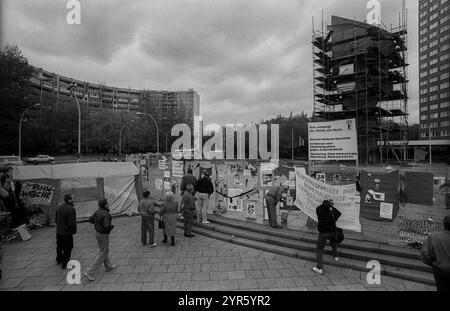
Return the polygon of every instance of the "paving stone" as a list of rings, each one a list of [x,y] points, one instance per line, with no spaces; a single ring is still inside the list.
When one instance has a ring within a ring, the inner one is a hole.
[[[218,291],[219,289],[219,281],[203,281],[205,282],[201,282],[199,288],[200,291]]]
[[[309,286],[307,287],[308,291],[329,291],[328,287],[326,286]]]
[[[154,282],[150,283],[143,283],[143,284],[141,288],[142,291],[160,291],[162,286],[162,282]]]
[[[264,276],[262,270],[248,270],[250,271],[245,271],[246,278],[249,279],[259,279],[264,278]]]
[[[346,289],[352,291],[367,291],[367,288],[360,284],[351,284],[349,285],[345,285]]]
[[[234,263],[220,263],[222,264],[217,264],[218,266],[218,271],[232,271],[236,270]]]
[[[228,274],[227,272],[210,272],[210,280],[227,280],[229,279]]]
[[[172,264],[174,265],[169,265],[168,268],[167,272],[183,272],[185,270],[185,266],[180,264]]]
[[[191,273],[178,272],[174,273],[173,281],[191,281],[192,279],[192,273]]]
[[[198,291],[200,287],[201,282],[199,281],[184,281],[186,282],[182,282],[181,285],[180,290],[183,291]]]
[[[237,280],[223,280],[219,281],[219,290],[222,291],[234,290],[239,289],[238,283]]]
[[[228,278],[231,280],[245,279],[246,277],[246,275],[244,271],[228,271]]]
[[[155,281],[168,282],[173,281],[174,273],[172,272],[157,272],[155,277]]]
[[[210,272],[197,272],[192,274],[192,280],[195,281],[209,281],[210,279]]]
[[[179,282],[163,282],[161,289],[161,291],[180,291],[181,287],[181,283]]]
[[[264,270],[262,271],[265,278],[274,278],[281,277],[281,274],[277,271],[279,270],[274,269],[270,269],[268,270]]]
[[[65,287],[62,285],[49,285],[45,286],[42,290],[43,291],[60,291]]]
[[[144,283],[126,283],[128,284],[124,284],[121,288],[121,291],[139,291],[141,288],[143,284]]]
[[[239,288],[240,289],[246,289],[244,290],[251,289],[257,289],[258,287],[258,282],[257,284],[256,280],[248,279],[239,279],[241,280],[237,280]]]

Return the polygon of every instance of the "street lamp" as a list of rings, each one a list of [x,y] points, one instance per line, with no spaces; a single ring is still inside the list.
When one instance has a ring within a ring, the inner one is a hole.
[[[167,154],[168,144],[167,145],[168,142],[168,134],[172,133],[171,132],[171,130],[169,130],[166,135],[166,146],[165,151]]]
[[[130,123],[137,121],[135,120],[130,120],[126,122],[122,125],[122,126],[120,130],[119,137],[119,159],[121,156],[121,138],[122,132],[126,125]]]
[[[76,96],[73,90],[74,87],[76,87],[76,84],[73,83],[69,85],[69,88],[70,94],[74,96],[77,104],[78,110],[78,153],[77,158],[78,163],[80,161],[81,153],[81,112],[80,105]]]
[[[26,108],[25,108],[20,117],[19,124],[19,157],[21,160],[21,130],[23,118],[25,114],[26,111],[31,108],[41,106],[41,104],[39,103],[32,105]]]
[[[136,115],[140,116],[143,115],[150,117],[154,122],[156,128],[157,140],[157,154],[159,154],[159,130],[158,125],[154,117],[149,114],[141,112],[136,112]]]

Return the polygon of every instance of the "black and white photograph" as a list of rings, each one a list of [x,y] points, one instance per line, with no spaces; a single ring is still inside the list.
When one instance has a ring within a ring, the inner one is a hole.
[[[0,291],[63,292],[67,291],[156,292],[155,298],[168,303],[167,308],[232,309],[249,306],[267,310],[281,307],[277,294],[301,300],[314,292],[446,292],[450,287],[450,0],[0,0]]]

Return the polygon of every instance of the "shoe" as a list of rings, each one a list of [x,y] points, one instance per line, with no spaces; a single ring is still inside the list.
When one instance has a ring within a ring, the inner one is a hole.
[[[61,268],[61,270],[66,270],[67,268],[67,266],[66,265],[62,265]]]
[[[195,235],[193,234],[189,234],[185,236],[189,237],[195,237]]]
[[[117,267],[117,265],[113,265],[110,267],[105,269],[106,272],[110,272],[116,269]]]
[[[339,262],[339,257],[334,257],[334,261]]]
[[[57,265],[61,265],[61,261],[57,261]]]
[[[278,225],[271,226],[274,228],[279,229],[283,228],[283,227],[277,224]]]
[[[89,281],[95,281],[95,278],[88,274],[88,272],[85,272],[84,275]]]
[[[162,243],[167,243],[167,240],[163,240]]]
[[[157,244],[155,243],[151,244],[149,244],[148,247],[152,248],[157,246]]]
[[[322,274],[323,274],[323,269],[320,269],[316,267],[313,267],[312,270],[317,273]]]
[[[210,222],[206,220],[207,221],[202,221],[202,224],[209,224]]]

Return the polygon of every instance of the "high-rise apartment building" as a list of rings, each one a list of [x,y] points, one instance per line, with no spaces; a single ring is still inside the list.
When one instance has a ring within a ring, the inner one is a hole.
[[[419,0],[419,63],[420,71],[419,75],[420,91],[420,140],[446,140],[450,139],[450,0]]]

